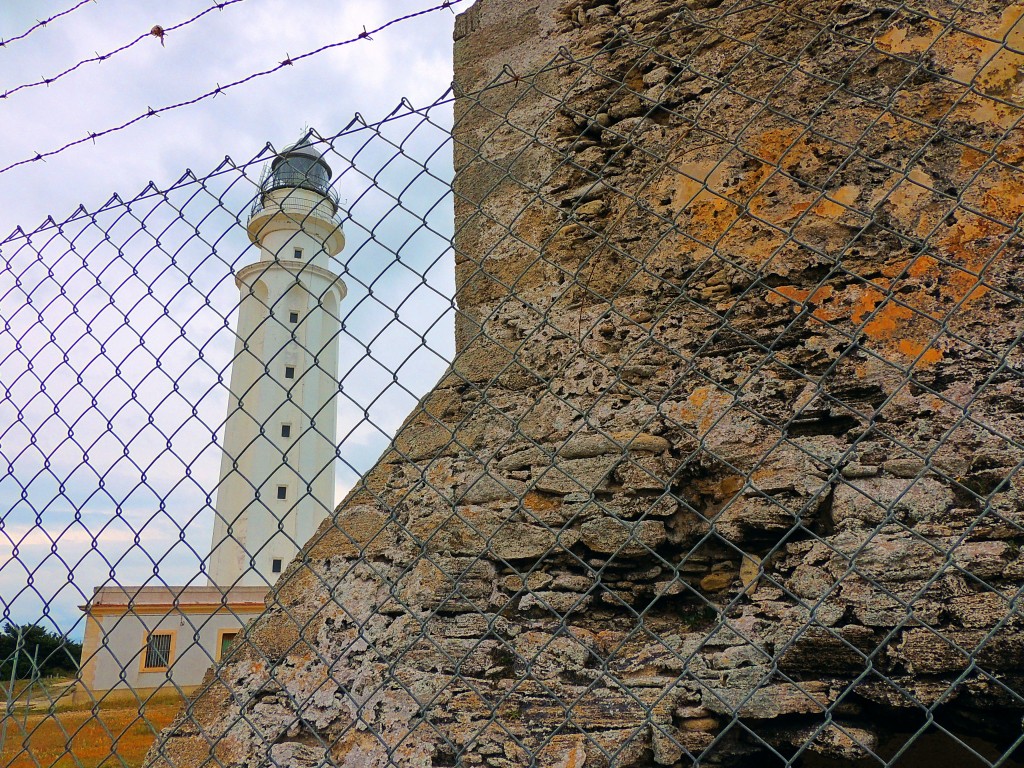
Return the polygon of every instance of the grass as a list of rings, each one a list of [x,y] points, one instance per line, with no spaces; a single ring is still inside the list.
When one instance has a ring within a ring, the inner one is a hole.
[[[133,702],[94,703],[87,701],[75,706],[66,698],[47,711],[17,710],[6,722],[6,735],[0,747],[0,768],[138,768],[158,733],[171,722],[181,706],[182,699],[172,692],[155,696],[143,706]]]
[[[55,701],[68,692],[75,682],[75,677],[62,676],[40,678],[33,680],[15,680],[12,685],[10,681],[0,681],[0,708],[8,699],[13,699],[13,705],[16,710],[24,709],[26,705],[31,707],[46,706],[50,701]]]

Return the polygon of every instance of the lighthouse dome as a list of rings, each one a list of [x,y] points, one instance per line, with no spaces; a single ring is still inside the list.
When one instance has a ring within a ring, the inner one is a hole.
[[[282,150],[272,162],[270,171],[260,187],[263,193],[282,188],[303,188],[329,196],[330,190],[331,168],[324,160],[321,153],[311,144],[311,131],[294,144]]]

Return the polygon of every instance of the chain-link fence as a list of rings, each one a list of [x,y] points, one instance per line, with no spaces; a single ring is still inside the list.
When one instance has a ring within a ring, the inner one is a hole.
[[[1024,556],[1021,232],[1024,8],[998,3],[666,3],[550,2],[510,20],[510,4],[478,5],[457,24],[456,95],[274,151],[21,233],[4,240],[2,366],[3,539],[11,553],[0,569],[5,618],[83,642],[80,671],[66,685],[7,681],[4,765],[138,765],[173,766],[403,766],[1020,765],[1024,633],[1019,612]]]
[[[113,198],[101,207],[10,235],[3,243],[3,432],[0,443],[7,470],[0,483],[4,556],[0,571],[3,616],[16,648],[0,650],[38,661],[49,686],[21,684],[25,664],[1,667],[8,684],[2,765],[94,765],[97,757],[137,765],[154,734],[262,606],[269,587],[337,501],[383,451],[400,423],[452,357],[452,306],[450,99],[444,98],[425,110],[403,103],[386,120],[370,126],[359,117],[327,141],[310,134],[306,156],[301,147],[270,171],[277,154],[270,146],[246,163],[226,162],[201,178],[189,172],[168,188],[149,187],[131,199]],[[348,240],[337,259],[319,244],[337,234],[309,229],[324,218]],[[24,642],[23,626],[38,637]]]

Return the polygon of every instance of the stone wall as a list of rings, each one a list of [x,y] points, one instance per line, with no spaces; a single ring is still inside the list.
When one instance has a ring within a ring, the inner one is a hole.
[[[1016,126],[1024,113],[1024,7],[994,0],[879,2],[871,0],[616,0],[478,0],[456,26],[457,361],[407,421],[388,452],[283,576],[264,616],[170,731],[152,765],[194,766],[213,755],[223,766],[494,766],[595,766],[844,764],[874,751],[888,758],[933,718],[956,736],[982,739],[995,756],[1020,735],[1024,636],[1016,602],[1024,574],[1021,266],[1024,135]]]

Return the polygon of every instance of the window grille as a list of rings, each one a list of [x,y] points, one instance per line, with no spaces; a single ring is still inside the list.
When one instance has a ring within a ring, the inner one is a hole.
[[[158,670],[168,668],[171,663],[173,634],[169,632],[155,632],[149,634],[146,639],[145,649],[144,668],[148,670]]]

